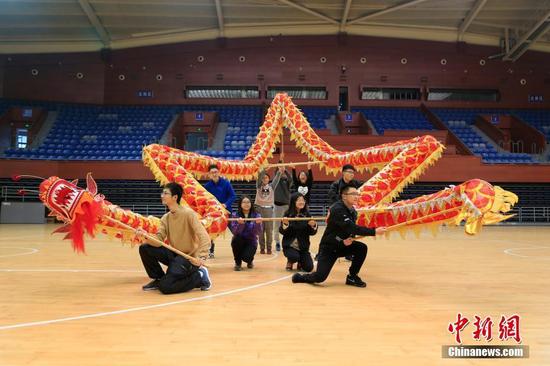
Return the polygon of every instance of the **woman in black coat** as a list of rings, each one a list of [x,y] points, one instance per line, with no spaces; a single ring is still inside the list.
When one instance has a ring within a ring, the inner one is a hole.
[[[317,234],[317,224],[314,220],[304,221],[291,221],[286,218],[299,217],[310,217],[304,195],[300,193],[294,193],[291,197],[288,211],[284,215],[279,231],[283,236],[282,242],[283,252],[287,260],[286,270],[292,270],[294,263],[297,263],[297,269],[309,272],[313,270],[313,261],[309,251],[310,245],[310,236]]]

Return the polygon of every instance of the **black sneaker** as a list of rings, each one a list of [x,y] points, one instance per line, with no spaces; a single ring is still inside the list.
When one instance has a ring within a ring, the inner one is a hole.
[[[234,267],[234,271],[242,271],[242,269],[241,265],[237,265],[237,263]]]
[[[354,286],[363,288],[367,286],[367,283],[363,281],[362,281],[360,277],[356,275],[354,276],[348,275],[346,279],[346,285]]]
[[[209,291],[212,286],[212,284],[209,275],[208,269],[205,267],[200,267],[198,271],[200,272],[201,276],[201,280],[200,289],[203,291]]]
[[[306,281],[304,277],[301,273],[295,273],[292,277],[292,282],[295,283],[305,283]]]
[[[279,242],[276,242],[276,246],[274,247],[276,247],[276,251],[281,251],[281,246]]]
[[[214,252],[210,252],[209,254],[209,258],[211,259],[215,258],[215,256]]]
[[[159,288],[159,282],[161,282],[157,279],[155,279],[143,286],[142,287],[143,291],[147,291],[158,290]]]
[[[254,268],[254,265],[252,261],[248,263],[247,264],[247,268],[250,269]]]

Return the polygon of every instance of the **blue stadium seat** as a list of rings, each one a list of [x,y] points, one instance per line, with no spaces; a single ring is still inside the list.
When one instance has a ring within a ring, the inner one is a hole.
[[[454,134],[462,140],[475,155],[481,156],[484,162],[495,163],[535,163],[536,161],[528,154],[519,154],[503,152],[499,151],[492,145],[473,128],[475,119],[480,114],[486,115],[491,114],[511,114],[512,110],[494,109],[433,109],[432,111],[441,119]]]
[[[434,128],[430,122],[425,117],[419,109],[413,108],[352,108],[352,112],[361,112],[367,119],[371,121],[378,133],[383,134],[385,130],[389,129],[406,130],[433,130]]]

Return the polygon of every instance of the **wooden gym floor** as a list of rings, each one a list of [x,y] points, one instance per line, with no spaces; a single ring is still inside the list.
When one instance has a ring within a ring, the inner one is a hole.
[[[143,292],[140,287],[148,281],[136,249],[102,237],[87,241],[87,255],[76,255],[60,235],[50,235],[55,225],[0,225],[0,365],[384,365],[550,365],[550,227],[525,227],[509,226],[487,227],[476,237],[467,237],[462,228],[444,228],[435,239],[427,231],[417,238],[411,233],[405,241],[396,233],[389,239],[368,239],[369,255],[360,275],[369,282],[366,290],[343,285],[349,262],[339,261],[323,285],[292,284],[282,254],[256,256],[256,269],[233,272],[229,233],[216,241],[216,259],[210,261],[214,287],[208,292],[195,291],[168,296],[155,292]],[[500,341],[498,324],[501,316],[519,315],[522,344],[530,347],[530,358],[521,360],[445,359],[441,358],[441,346],[456,344],[447,327],[460,313],[472,320],[462,333],[463,344],[517,344],[514,340]],[[474,315],[493,319],[493,341],[475,341],[472,336]],[[321,235],[314,237],[314,254]]]

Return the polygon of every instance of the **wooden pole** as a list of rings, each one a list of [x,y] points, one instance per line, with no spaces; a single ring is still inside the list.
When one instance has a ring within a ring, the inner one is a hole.
[[[446,213],[454,211],[458,209],[462,209],[462,207],[453,207],[455,208],[448,209],[443,211],[430,214],[426,216],[420,217],[417,218],[410,221],[408,221],[390,226],[386,228],[387,231],[394,230],[400,227],[420,221],[428,219],[435,216],[442,215],[446,214]]]
[[[408,225],[440,215],[441,215],[463,208],[461,207],[457,207],[449,209],[443,211],[434,213],[401,223],[386,227],[386,231],[394,230],[398,228],[403,226]],[[258,220],[265,221],[280,221],[285,217],[278,217],[264,218],[260,217],[258,218],[229,218],[228,221],[237,221],[241,219],[245,221],[254,221]],[[292,221],[307,221],[311,220],[320,221],[324,221],[328,218],[325,216],[318,216],[314,217],[289,217],[285,219]]]
[[[284,127],[282,128],[281,129],[281,141],[280,156],[280,160],[283,164],[284,162],[284,129],[285,131]]]
[[[201,260],[184,253],[177,249],[171,246],[166,244],[155,237],[145,232],[144,237],[152,242],[158,244],[175,253],[187,259],[196,265],[207,267],[209,267]],[[127,229],[135,232],[136,229],[120,221],[105,215],[103,217],[112,223]]]
[[[433,217],[446,214],[446,213],[462,209],[462,207],[456,207],[449,209],[427,215],[428,216],[419,217],[415,219],[397,224],[386,227],[386,231],[391,231],[407,225],[413,224],[417,222],[425,220],[430,218]],[[367,236],[361,236],[363,237],[358,237],[352,239],[362,239],[366,237]]]
[[[312,161],[308,162],[298,162],[292,163],[294,162],[286,163],[279,163],[269,164],[265,167],[267,168],[282,167],[293,166],[304,165],[313,164],[317,164],[324,163],[321,161]]]
[[[284,217],[277,217],[265,218],[259,217],[257,218],[229,218],[228,221],[237,221],[241,219],[245,221],[254,221],[259,220],[268,222],[271,221],[280,221],[284,219]],[[322,221],[326,220],[326,217],[320,216],[322,217],[291,217],[285,218],[289,221],[308,221],[312,220],[317,221]]]

